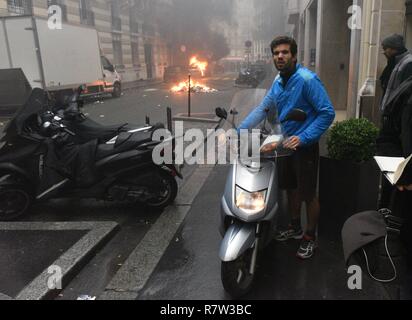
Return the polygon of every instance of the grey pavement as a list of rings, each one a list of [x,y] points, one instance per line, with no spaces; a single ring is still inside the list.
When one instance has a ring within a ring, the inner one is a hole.
[[[100,246],[104,244],[116,232],[117,224],[113,222],[56,223],[32,222],[18,222],[14,223],[0,223],[0,258],[2,269],[0,281],[2,293],[19,300],[37,300],[55,297],[62,288],[57,286],[50,285],[52,276],[61,286],[70,281],[77,269],[83,267]]]
[[[224,291],[220,279],[220,264],[218,252],[221,239],[218,229],[219,225],[220,201],[223,192],[228,170],[228,166],[217,166],[210,175],[193,204],[184,222],[175,237],[177,241],[171,242],[167,250],[144,288],[140,292],[138,299],[143,300],[231,300]],[[349,290],[347,284],[349,276],[346,271],[340,242],[329,241],[320,236],[320,247],[313,259],[309,261],[301,261],[295,257],[300,242],[277,243],[273,241],[264,251],[259,261],[257,282],[253,290],[245,299],[256,300],[381,300],[394,298],[389,290],[365,277],[363,281],[363,290],[355,291]],[[280,223],[286,223],[285,204],[281,201],[283,209]]]

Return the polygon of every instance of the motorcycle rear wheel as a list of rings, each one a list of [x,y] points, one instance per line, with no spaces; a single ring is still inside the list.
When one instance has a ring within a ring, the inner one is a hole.
[[[0,221],[10,221],[15,220],[20,217],[24,215],[32,204],[32,198],[30,194],[23,185],[8,185],[6,186],[0,186]]]
[[[162,184],[160,192],[159,197],[152,199],[147,201],[147,206],[154,208],[160,208],[162,209],[172,204],[177,196],[178,190],[178,186],[175,178],[171,175],[165,172],[161,172],[161,178]]]
[[[228,262],[222,262],[221,267],[221,278],[223,286],[226,292],[234,299],[238,299],[243,297],[250,292],[254,284],[255,276],[249,273],[253,251],[253,249],[250,249],[244,253],[244,254],[234,261]]]

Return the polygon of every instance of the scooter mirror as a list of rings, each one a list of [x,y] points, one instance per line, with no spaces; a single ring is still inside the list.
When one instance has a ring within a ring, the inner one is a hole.
[[[304,122],[305,122],[307,118],[307,113],[300,109],[293,109],[287,116],[283,122],[289,121]]]
[[[217,108],[216,110],[216,114],[219,118],[227,120],[228,114],[226,110],[222,108]]]

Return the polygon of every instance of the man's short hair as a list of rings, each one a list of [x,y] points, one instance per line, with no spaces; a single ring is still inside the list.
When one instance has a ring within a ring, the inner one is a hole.
[[[287,36],[279,36],[274,39],[271,44],[271,50],[273,55],[275,48],[279,46],[279,45],[286,44],[290,45],[290,49],[293,56],[296,56],[298,51],[298,47],[296,42],[295,39],[292,38]]]

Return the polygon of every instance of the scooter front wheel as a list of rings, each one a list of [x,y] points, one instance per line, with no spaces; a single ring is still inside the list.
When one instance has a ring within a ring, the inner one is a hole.
[[[242,297],[249,293],[254,285],[255,275],[250,273],[250,269],[253,253],[253,249],[248,249],[244,254],[234,261],[228,262],[222,262],[221,269],[221,278],[223,286],[225,290],[232,298],[237,299]]]

